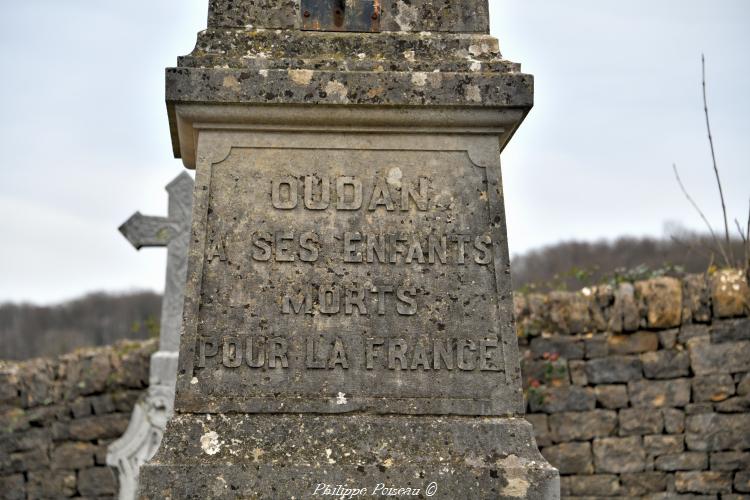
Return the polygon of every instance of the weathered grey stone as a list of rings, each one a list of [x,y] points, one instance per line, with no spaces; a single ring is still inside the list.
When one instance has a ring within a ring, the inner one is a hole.
[[[710,327],[711,337],[712,343],[730,342],[744,340],[750,340],[750,318],[743,318],[741,319],[718,321]]]
[[[64,443],[54,448],[52,452],[52,467],[58,469],[80,469],[93,466],[94,462],[95,446],[89,443]]]
[[[547,299],[545,295],[538,293],[530,293],[523,296],[523,309],[522,316],[517,316],[519,336],[526,338],[542,335],[546,327],[542,319],[546,316],[548,308]],[[516,293],[515,297],[520,296]]]
[[[634,356],[614,356],[610,357],[594,359],[587,362],[586,369],[586,374],[591,384],[603,384],[623,382],[627,382],[642,378],[642,369],[640,360]]]
[[[586,363],[580,360],[568,361],[568,370],[570,377],[570,382],[574,385],[584,386],[588,385],[588,379],[586,375],[585,369]]]
[[[646,495],[641,500],[718,500],[718,495],[692,494],[679,494],[675,492],[672,486],[671,491]]]
[[[589,442],[573,442],[571,443],[563,443],[542,448],[542,455],[555,467],[559,470],[561,474],[591,474],[594,470],[592,461],[591,446]]]
[[[593,441],[593,449],[595,469],[597,473],[605,472],[612,473],[622,473],[639,472],[644,470],[646,463],[646,454],[642,444],[642,439],[638,436],[619,438],[614,437],[606,438],[598,438]]]
[[[580,292],[553,291],[548,294],[549,308],[549,316],[550,328],[559,332],[573,334],[582,333],[588,331],[595,330],[590,310],[591,303],[591,299]]]
[[[640,321],[640,315],[638,306],[635,297],[635,287],[630,283],[620,283],[614,293],[614,304],[610,313],[609,329],[614,332],[634,331],[638,328]]]
[[[610,319],[611,319],[610,309],[614,302],[614,287],[608,284],[603,284],[593,287],[588,287],[581,291],[589,296],[590,300],[589,305],[589,310],[591,317],[591,331],[607,331]],[[590,332],[586,332],[587,336]]]
[[[656,457],[654,464],[656,469],[664,471],[699,470],[708,469],[708,455],[704,452],[683,452],[681,453],[667,454]]]
[[[56,498],[73,496],[76,492],[76,475],[75,471],[67,470],[58,470],[54,471],[35,471],[27,473],[27,480],[26,489],[28,498]]]
[[[114,494],[116,485],[114,473],[112,469],[108,467],[90,467],[92,468],[83,469],[78,472],[78,491],[83,496],[93,496],[110,495]]]
[[[633,409],[621,409],[619,412],[619,436],[655,434],[662,432],[663,427],[663,417],[661,412],[648,409],[638,408]]]
[[[550,432],[548,421],[548,416],[545,414],[533,414],[529,413],[524,417],[533,425],[534,435],[538,448],[552,444],[552,438]]]
[[[654,407],[681,407],[687,405],[690,401],[690,380],[685,378],[670,380],[656,381],[642,380],[628,383],[628,392],[630,397],[631,405],[635,407],[647,406]]]
[[[79,357],[72,356],[67,359],[63,355],[60,367],[65,378],[64,389],[68,391],[69,397],[75,395],[87,395],[102,392],[105,388],[113,369],[110,358],[106,352],[92,350]],[[76,385],[70,385],[74,380]]]
[[[744,396],[740,397],[731,397],[723,401],[716,403],[715,406],[716,411],[723,413],[741,413],[750,411],[750,396]]]
[[[585,496],[608,497],[615,496],[620,493],[620,482],[617,475],[598,474],[600,475],[587,475],[565,476],[561,477],[561,492],[564,497],[579,496]]]
[[[96,447],[94,457],[94,461],[95,465],[107,465],[106,459],[107,451],[107,446],[111,443],[107,442],[110,440],[102,440]]]
[[[674,349],[676,345],[679,332],[679,329],[671,329],[667,330],[661,330],[657,332],[659,339],[660,346],[664,349]]]
[[[324,473],[331,484],[346,484],[345,477],[360,478],[372,475],[376,481],[417,485],[414,480],[422,470],[426,480],[417,482],[424,492],[431,471],[449,471],[439,486],[443,498],[455,498],[461,486],[468,488],[470,497],[492,496],[491,487],[497,488],[496,478],[507,482],[506,490],[518,479],[529,482],[531,488],[539,466],[529,459],[528,444],[532,438],[531,424],[520,419],[447,417],[433,420],[426,426],[423,417],[360,415],[353,419],[346,415],[248,415],[230,414],[220,417],[177,414],[170,422],[162,446],[154,459],[142,469],[142,483],[155,484],[176,498],[186,497],[188,490],[203,497],[222,493],[225,483],[249,492],[285,484],[285,495],[296,495],[295,490],[307,492],[315,477]],[[166,465],[177,458],[185,460],[198,480],[192,486],[177,480],[180,471]],[[287,458],[293,452],[300,461],[311,465],[295,465],[292,471],[279,472],[273,465]],[[252,451],[250,471],[232,462],[233,458]],[[184,439],[172,442],[169,438],[176,425]],[[537,489],[528,492],[533,498],[542,497],[545,493]],[[416,463],[406,462],[414,456],[414,450],[422,450]],[[460,462],[448,464],[439,457],[454,457]],[[477,465],[466,470],[465,459]],[[371,446],[379,442],[389,448]],[[231,435],[235,441],[225,439]]]
[[[704,403],[692,403],[685,406],[685,415],[695,415],[709,413],[714,413],[714,404],[706,402]]]
[[[18,377],[18,366],[11,364],[6,365],[0,362],[0,391],[0,401],[3,405],[16,406],[20,405]],[[12,479],[7,480],[12,481]]]
[[[653,332],[641,331],[629,334],[613,335],[609,337],[609,352],[613,354],[636,354],[651,351],[656,351],[659,346],[659,340],[657,334]]]
[[[530,344],[531,351],[536,357],[541,357],[545,354],[556,354],[568,360],[576,360],[584,358],[584,342],[573,337],[565,337],[557,336],[555,337],[536,337],[531,339]]]
[[[122,435],[128,424],[128,419],[126,415],[118,414],[88,417],[71,421],[68,427],[68,435],[70,439],[82,441],[91,441],[98,439],[116,438]]]
[[[571,494],[569,484],[569,479],[577,476],[564,476],[564,475],[560,477],[560,492],[561,498],[569,498]]]
[[[697,342],[689,344],[689,349],[692,368],[696,375],[705,375],[715,373],[734,373],[747,371],[748,361],[750,358],[750,341],[742,341],[740,342],[727,342],[719,344],[714,344],[706,342]]]
[[[739,316],[746,314],[750,308],[750,289],[745,278],[743,271],[738,269],[727,269],[718,271],[710,277],[713,308],[714,315],[720,318]]]
[[[680,435],[648,435],[643,437],[644,448],[649,455],[655,456],[680,453],[684,450],[684,436]]]
[[[734,490],[745,493],[750,493],[750,470],[743,470],[736,473],[734,477]]]
[[[681,377],[689,375],[690,361],[688,354],[684,351],[670,350],[658,350],[660,351],[646,352],[640,356],[644,373],[647,378],[653,378],[660,379]]]
[[[26,500],[26,482],[23,474],[12,474],[14,475],[0,477],[0,491],[2,491],[4,496],[7,500]]]
[[[94,414],[101,415],[114,412],[116,408],[111,394],[105,394],[98,396],[94,396],[89,398]]]
[[[584,338],[585,358],[588,359],[602,358],[608,355],[608,335],[602,334]]]
[[[334,32],[318,32],[297,9],[293,25],[283,19],[290,2],[273,2],[279,9],[257,8],[260,3],[244,0],[216,5],[210,16],[243,20],[232,28],[212,27],[201,33],[195,50],[166,72],[168,110],[175,154],[197,173],[175,412],[156,457],[141,470],[143,497],[231,497],[238,491],[274,498],[273,489],[284,483],[284,497],[307,498],[321,481],[337,484],[390,482],[408,484],[441,473],[441,498],[502,496],[557,497],[558,476],[533,446],[532,427],[525,419],[510,280],[499,154],[532,105],[533,79],[499,55],[497,40],[451,22],[458,11],[480,19],[485,0],[461,0],[432,25],[441,3],[417,2],[403,9],[423,18],[388,32],[393,6],[383,4],[382,19],[371,18],[374,33],[358,34],[345,22]],[[545,412],[582,404],[561,399],[575,393],[563,387],[549,387]],[[571,303],[577,313],[566,318],[570,332],[594,323],[580,307],[588,300]],[[577,395],[587,409],[594,406],[592,392]],[[266,28],[281,18],[279,30]]]
[[[134,390],[130,390],[126,391],[119,391],[112,395],[113,402],[115,406],[116,411],[121,412],[127,412],[132,411],[140,396],[141,392]]]
[[[411,2],[384,2],[380,4],[381,10],[380,30],[385,31],[429,31],[474,32],[484,33],[488,31],[489,23],[487,3],[470,0],[462,0],[457,2],[416,0]],[[208,27],[225,28],[244,28],[250,25],[260,28],[273,29],[288,29],[298,27],[301,21],[300,3],[293,0],[261,0],[250,2],[245,1],[209,0]]]
[[[368,71],[340,71],[339,67],[328,69],[288,68],[294,61],[283,61],[284,69],[257,67],[249,68],[206,68],[198,65],[211,65],[225,60],[223,55],[218,58],[207,58],[206,62],[185,62],[192,65],[166,69],[168,98],[175,106],[211,100],[215,103],[234,104],[310,104],[319,106],[347,104],[373,106],[458,106],[475,107],[482,105],[497,107],[516,103],[520,106],[530,106],[532,99],[533,78],[518,72],[490,73],[468,73],[471,63],[465,58],[452,65],[448,62],[444,67],[435,67],[434,62],[426,64],[423,60],[414,65],[417,74],[405,71],[405,67],[393,72],[381,72],[380,85],[374,84]],[[401,35],[401,45],[408,54],[419,49],[419,37]],[[343,67],[348,64],[353,69],[360,65],[356,57],[335,62]],[[390,43],[382,38],[388,35],[371,35],[374,44],[379,48]],[[504,69],[503,65],[489,62],[487,70]],[[241,52],[249,49],[243,46],[237,53],[241,64],[248,64],[241,60]],[[430,66],[439,70],[437,75],[431,75]],[[264,92],[257,90],[265,85]]]
[[[111,383],[126,389],[143,389],[147,387],[149,382],[149,369],[150,357],[157,349],[157,342],[135,343],[128,344],[125,340],[120,345],[116,344],[115,348],[123,351],[122,355],[112,358],[115,364],[115,371],[112,375]],[[113,397],[116,407],[118,401]],[[131,404],[129,409],[133,409]]]
[[[51,443],[51,437],[49,429],[30,429],[19,433],[11,432],[7,432],[0,437],[0,455],[4,453],[7,455],[13,452],[40,449],[47,449]]]
[[[730,471],[742,469],[750,469],[750,452],[728,451],[730,452],[715,452],[710,454],[710,466],[711,470],[726,471]]]
[[[92,414],[92,407],[89,398],[78,398],[77,400],[71,403],[70,407],[73,418],[81,418]]]
[[[645,304],[647,312],[647,323],[650,328],[669,328],[681,325],[682,303],[682,283],[677,279],[669,277],[661,277],[635,283],[637,297]]]
[[[698,324],[685,324],[680,327],[678,337],[678,342],[681,344],[687,344],[690,340],[697,339],[703,339],[707,340],[710,339],[710,333],[708,325]]]
[[[44,469],[49,466],[49,459],[47,450],[44,448],[41,448],[12,453],[5,457],[0,466],[0,474],[8,474],[33,470]]]
[[[683,323],[691,322],[698,323],[708,323],[711,319],[711,295],[709,285],[705,275],[699,275],[688,275],[683,278]]]
[[[683,493],[689,492],[698,493],[730,493],[732,490],[732,478],[731,473],[708,471],[690,471],[688,472],[677,472],[675,475],[675,485],[676,491]]]
[[[736,391],[739,396],[745,396],[750,394],[750,373],[746,373],[742,374],[736,374],[741,376],[737,386]]]
[[[733,377],[727,374],[718,374],[714,375],[700,376],[692,378],[692,399],[695,402],[708,401],[718,402],[726,399],[735,393],[735,387]]]
[[[543,386],[538,389],[533,391],[529,390],[529,404],[531,412],[556,413],[570,411],[586,411],[594,409],[596,402],[593,389],[574,386],[552,387]]]
[[[617,413],[609,410],[592,410],[594,411],[574,412],[567,412],[552,414],[549,418],[549,425],[553,441],[558,442],[580,440],[589,440],[595,437],[605,437],[613,434],[617,424]]]
[[[680,434],[684,432],[685,414],[682,410],[678,410],[673,408],[665,408],[661,410],[664,417],[665,431],[671,434]]]
[[[630,497],[641,497],[649,493],[661,492],[667,490],[667,475],[662,472],[655,472],[630,473],[620,474],[620,479],[622,486],[621,494]]]
[[[629,400],[627,390],[627,386],[623,384],[617,384],[615,385],[599,385],[594,388],[595,395],[597,400],[604,408],[613,409],[623,408],[628,406]]]
[[[704,413],[687,417],[686,426],[686,442],[688,449],[703,451],[742,450],[750,448],[750,414],[730,414]]]
[[[61,405],[42,406],[28,409],[25,412],[23,420],[23,425],[29,424],[28,425],[36,427],[40,427],[55,423],[55,421],[66,420],[71,415],[68,409],[65,405],[59,404]]]

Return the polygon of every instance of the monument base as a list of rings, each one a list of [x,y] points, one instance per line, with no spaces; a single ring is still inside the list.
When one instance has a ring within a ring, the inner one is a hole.
[[[409,497],[445,499],[523,498],[536,499],[559,498],[559,473],[545,461],[537,449],[530,424],[522,418],[343,415],[181,414],[171,420],[164,440],[155,458],[141,469],[140,498],[308,498]]]

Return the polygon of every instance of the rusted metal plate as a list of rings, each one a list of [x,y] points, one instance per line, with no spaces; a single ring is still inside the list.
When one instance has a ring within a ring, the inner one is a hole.
[[[380,0],[301,0],[302,29],[314,31],[339,31],[362,32],[380,32]]]

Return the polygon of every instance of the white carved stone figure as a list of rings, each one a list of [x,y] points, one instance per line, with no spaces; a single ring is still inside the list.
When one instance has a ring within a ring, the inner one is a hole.
[[[119,228],[122,233],[136,249],[148,246],[166,246],[168,251],[165,290],[162,303],[159,350],[151,356],[149,388],[136,404],[127,429],[123,436],[108,447],[107,464],[116,468],[118,472],[120,500],[131,500],[136,498],[139,470],[157,451],[163,435],[166,423],[173,412],[179,342],[187,264],[187,254],[191,222],[193,179],[184,171],[165,187],[169,195],[168,217],[143,216],[138,211]]]

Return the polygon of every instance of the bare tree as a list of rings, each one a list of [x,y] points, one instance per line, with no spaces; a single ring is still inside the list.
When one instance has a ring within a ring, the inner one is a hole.
[[[702,83],[702,91],[705,119],[712,160],[713,167],[719,192],[723,215],[725,234],[725,241],[728,251],[731,252],[730,244],[729,227],[725,202],[722,185],[717,164],[713,139],[710,125],[707,101],[706,84],[705,55],[701,53]],[[730,258],[733,262],[733,257],[730,252]]]
[[[747,229],[743,231],[738,220],[734,219],[742,242],[743,262],[738,262],[735,258],[730,235],[730,230],[723,188],[717,163],[713,135],[711,129],[707,100],[705,55],[701,53],[702,94],[704,114],[708,139],[711,155],[713,170],[718,190],[722,211],[724,227],[724,241],[720,243],[713,228],[703,212],[687,191],[680,177],[677,166],[673,163],[673,169],[678,185],[687,199],[703,220],[710,232],[714,249],[720,254],[726,267],[738,267],[744,269],[750,280],[750,207],[748,213],[748,224]]]

